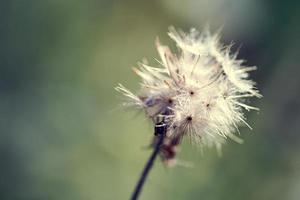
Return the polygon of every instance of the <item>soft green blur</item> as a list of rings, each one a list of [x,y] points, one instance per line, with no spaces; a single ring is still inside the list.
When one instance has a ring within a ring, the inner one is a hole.
[[[246,128],[240,128],[241,136],[246,142],[242,145],[230,141],[223,147],[223,157],[218,157],[215,149],[207,149],[202,155],[197,147],[192,146],[185,140],[179,155],[180,160],[191,161],[195,165],[191,168],[179,167],[167,169],[158,160],[151,173],[140,198],[151,200],[155,199],[236,200],[296,200],[300,199],[300,102],[299,33],[300,7],[298,1],[222,0],[209,0],[205,1],[191,0],[184,1],[174,0],[136,1],[106,0],[10,0],[0,2],[0,71],[0,200],[107,200],[129,199],[131,193],[140,173],[151,151],[147,147],[153,134],[153,127],[143,114],[121,108],[122,97],[113,89],[120,82],[134,91],[138,89],[138,79],[130,69],[145,57],[154,66],[158,57],[153,41],[158,35],[164,44],[174,45],[166,34],[169,25],[187,30],[191,27],[202,28],[208,22],[214,31],[222,26],[223,41],[227,43],[234,40],[236,49],[240,50],[240,58],[246,59],[248,65],[257,65],[259,70],[251,74],[256,81],[265,98],[252,101],[252,105],[260,107],[262,111],[249,113],[248,121],[253,127],[252,132]]]

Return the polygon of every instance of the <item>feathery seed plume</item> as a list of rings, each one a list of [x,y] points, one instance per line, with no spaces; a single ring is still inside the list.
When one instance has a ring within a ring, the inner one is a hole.
[[[157,38],[156,45],[161,60],[159,67],[152,67],[145,63],[141,63],[139,69],[134,68],[134,72],[142,79],[140,92],[137,94],[132,93],[122,85],[117,86],[116,90],[120,92],[127,97],[126,106],[132,106],[144,110],[146,114],[153,122],[157,126],[165,125],[167,129],[160,151],[161,157],[167,165],[173,165],[178,147],[183,137],[188,136],[192,142],[201,145],[201,147],[210,146],[215,146],[219,149],[228,137],[237,142],[243,141],[233,134],[238,131],[238,127],[243,124],[251,128],[246,121],[244,114],[244,110],[258,110],[258,108],[246,104],[245,99],[249,97],[262,97],[255,85],[255,82],[249,79],[249,72],[257,68],[253,67],[244,66],[244,60],[237,60],[237,53],[231,55],[230,46],[225,46],[220,43],[220,37],[218,33],[212,35],[207,28],[201,33],[192,28],[188,34],[181,31],[177,31],[171,26],[168,34],[176,43],[178,50],[178,54],[173,54],[167,46],[162,45]],[[157,142],[157,137],[154,136],[153,147]]]

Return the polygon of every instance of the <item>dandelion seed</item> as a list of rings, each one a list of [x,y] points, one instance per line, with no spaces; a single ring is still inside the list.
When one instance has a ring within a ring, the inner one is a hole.
[[[188,135],[193,137],[197,137],[201,135],[200,145],[209,146],[213,143],[217,146],[221,146],[227,137],[236,140],[237,136],[233,136],[234,130],[243,123],[249,126],[245,120],[243,109],[250,110],[257,110],[259,109],[245,104],[243,100],[247,97],[261,97],[252,80],[247,79],[249,71],[255,70],[257,67],[247,67],[242,65],[243,61],[236,60],[237,54],[230,54],[230,49],[231,45],[226,47],[219,42],[219,34],[211,34],[207,29],[201,34],[194,29],[188,34],[181,31],[177,32],[174,28],[170,28],[169,36],[174,40],[179,48],[179,55],[174,55],[167,46],[162,46],[157,38],[156,44],[161,60],[161,67],[153,67],[143,64],[141,65],[140,69],[135,69],[136,74],[142,78],[142,85],[141,92],[145,97],[143,101],[121,85],[116,88],[132,101],[126,105],[132,105],[145,110],[148,116],[155,124],[159,115],[169,110],[166,122],[168,126],[168,136],[173,137],[175,133],[181,135]],[[199,118],[205,119],[206,123],[201,123],[202,126],[191,121],[199,122]],[[193,134],[187,132],[192,130]],[[221,136],[223,136],[219,139],[214,139]],[[184,116],[186,120],[181,119]],[[174,128],[175,123],[177,128]]]

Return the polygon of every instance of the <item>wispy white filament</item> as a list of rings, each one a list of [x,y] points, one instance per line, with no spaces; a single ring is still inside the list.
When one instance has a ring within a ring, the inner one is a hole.
[[[168,35],[176,42],[179,50],[177,55],[173,54],[168,47],[160,44],[159,40],[156,41],[156,45],[161,61],[159,61],[161,67],[152,67],[142,63],[138,69],[134,69],[135,73],[140,76],[142,80],[140,92],[136,95],[131,92],[120,84],[116,89],[127,97],[128,101],[124,104],[145,110],[148,117],[155,121],[159,116],[163,116],[168,126],[167,137],[184,136],[190,136],[192,140],[204,146],[210,146],[214,145],[218,148],[224,143],[226,138],[230,138],[237,142],[242,142],[239,138],[233,134],[237,131],[239,126],[243,124],[251,128],[247,123],[244,114],[244,110],[258,110],[258,108],[247,105],[244,100],[249,97],[261,97],[253,81],[248,79],[248,72],[256,69],[256,67],[251,67],[243,66],[243,60],[237,60],[237,54],[230,54],[230,46],[224,46],[219,41],[219,33],[211,34],[207,29],[200,33],[194,29],[187,33],[170,28]]]

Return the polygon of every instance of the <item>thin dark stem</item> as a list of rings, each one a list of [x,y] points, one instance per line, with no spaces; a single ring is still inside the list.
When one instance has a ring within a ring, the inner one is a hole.
[[[158,129],[160,130],[155,130],[156,137],[158,137],[158,139],[153,151],[144,168],[142,172],[139,180],[132,195],[131,200],[137,200],[139,195],[140,194],[145,181],[150,171],[153,166],[154,162],[156,158],[159,153],[162,143],[163,145],[163,141],[165,134],[166,129],[164,126],[161,128]]]

